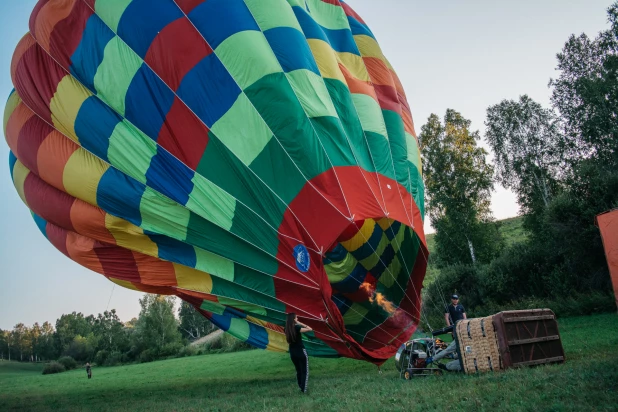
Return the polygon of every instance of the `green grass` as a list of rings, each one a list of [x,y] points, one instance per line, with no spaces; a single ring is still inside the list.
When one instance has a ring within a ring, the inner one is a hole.
[[[375,366],[366,363],[344,359],[310,359],[310,393],[302,396],[296,388],[293,366],[286,355],[260,351],[249,351],[231,354],[209,355],[128,366],[93,369],[93,379],[88,381],[84,370],[44,376],[40,374],[41,366],[0,362],[0,410],[129,411],[165,410],[170,411],[260,411],[283,410],[318,411],[437,410],[460,411],[544,411],[615,410],[618,402],[618,315],[607,314],[560,320],[560,329],[567,358],[566,364],[474,376],[452,375],[407,381],[400,380],[391,359],[383,367],[384,373],[379,375]]]
[[[499,224],[499,230],[505,241],[505,245],[508,246],[525,240],[527,236],[523,228],[523,217],[514,217],[497,221],[495,222]],[[435,237],[435,233],[426,235],[426,238],[428,249],[430,253],[435,253],[436,249]]]
[[[527,235],[523,228],[523,217],[515,217],[499,221],[498,222],[500,225],[499,230],[505,242],[505,245],[508,246],[521,242],[527,238]]]

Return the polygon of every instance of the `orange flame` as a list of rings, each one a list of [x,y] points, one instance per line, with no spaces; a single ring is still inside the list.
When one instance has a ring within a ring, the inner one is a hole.
[[[374,290],[371,284],[367,282],[365,282],[360,285],[360,289],[364,290],[369,296],[371,300],[372,295],[373,297],[374,291]]]
[[[376,292],[374,287],[369,283],[366,282],[360,285],[360,289],[364,290],[368,295],[369,301],[378,305],[390,315],[392,315],[396,312],[396,308],[394,304],[387,299],[382,293]]]
[[[396,309],[395,305],[384,297],[381,293],[377,293],[376,296],[375,300],[378,305],[390,315],[392,315],[395,313]]]

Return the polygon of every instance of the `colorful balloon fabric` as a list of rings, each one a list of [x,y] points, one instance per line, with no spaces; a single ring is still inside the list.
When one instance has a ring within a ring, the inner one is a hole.
[[[31,15],[29,32],[16,47],[10,71],[15,89],[7,104],[4,124],[6,139],[11,150],[10,167],[15,186],[45,237],[67,257],[129,289],[177,296],[195,306],[218,327],[256,347],[276,351],[287,351],[283,328],[286,313],[294,312],[315,331],[304,338],[310,356],[345,356],[382,364],[414,331],[418,323],[421,287],[426,268],[427,250],[423,230],[424,198],[420,156],[412,118],[402,85],[365,22],[341,0],[40,0]]]

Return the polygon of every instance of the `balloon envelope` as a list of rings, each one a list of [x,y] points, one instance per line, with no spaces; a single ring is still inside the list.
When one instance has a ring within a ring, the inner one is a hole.
[[[10,168],[15,187],[47,239],[67,257],[129,289],[177,296],[190,303],[222,329],[260,349],[287,351],[283,328],[286,313],[294,312],[315,330],[305,340],[310,356],[344,356],[380,363],[392,356],[417,328],[427,252],[423,229],[424,199],[420,157],[411,114],[402,85],[366,23],[342,0],[40,0],[30,18],[30,32],[18,43],[10,69],[14,87],[5,111],[5,136],[11,149]]]

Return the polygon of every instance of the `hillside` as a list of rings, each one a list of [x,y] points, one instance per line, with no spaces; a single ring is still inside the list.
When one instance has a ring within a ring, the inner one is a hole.
[[[496,221],[496,223],[499,227],[499,230],[505,241],[506,247],[526,239],[526,234],[523,228],[523,217],[514,217]],[[430,253],[435,253],[436,248],[435,241],[435,233],[427,234],[426,238],[428,247]]]

